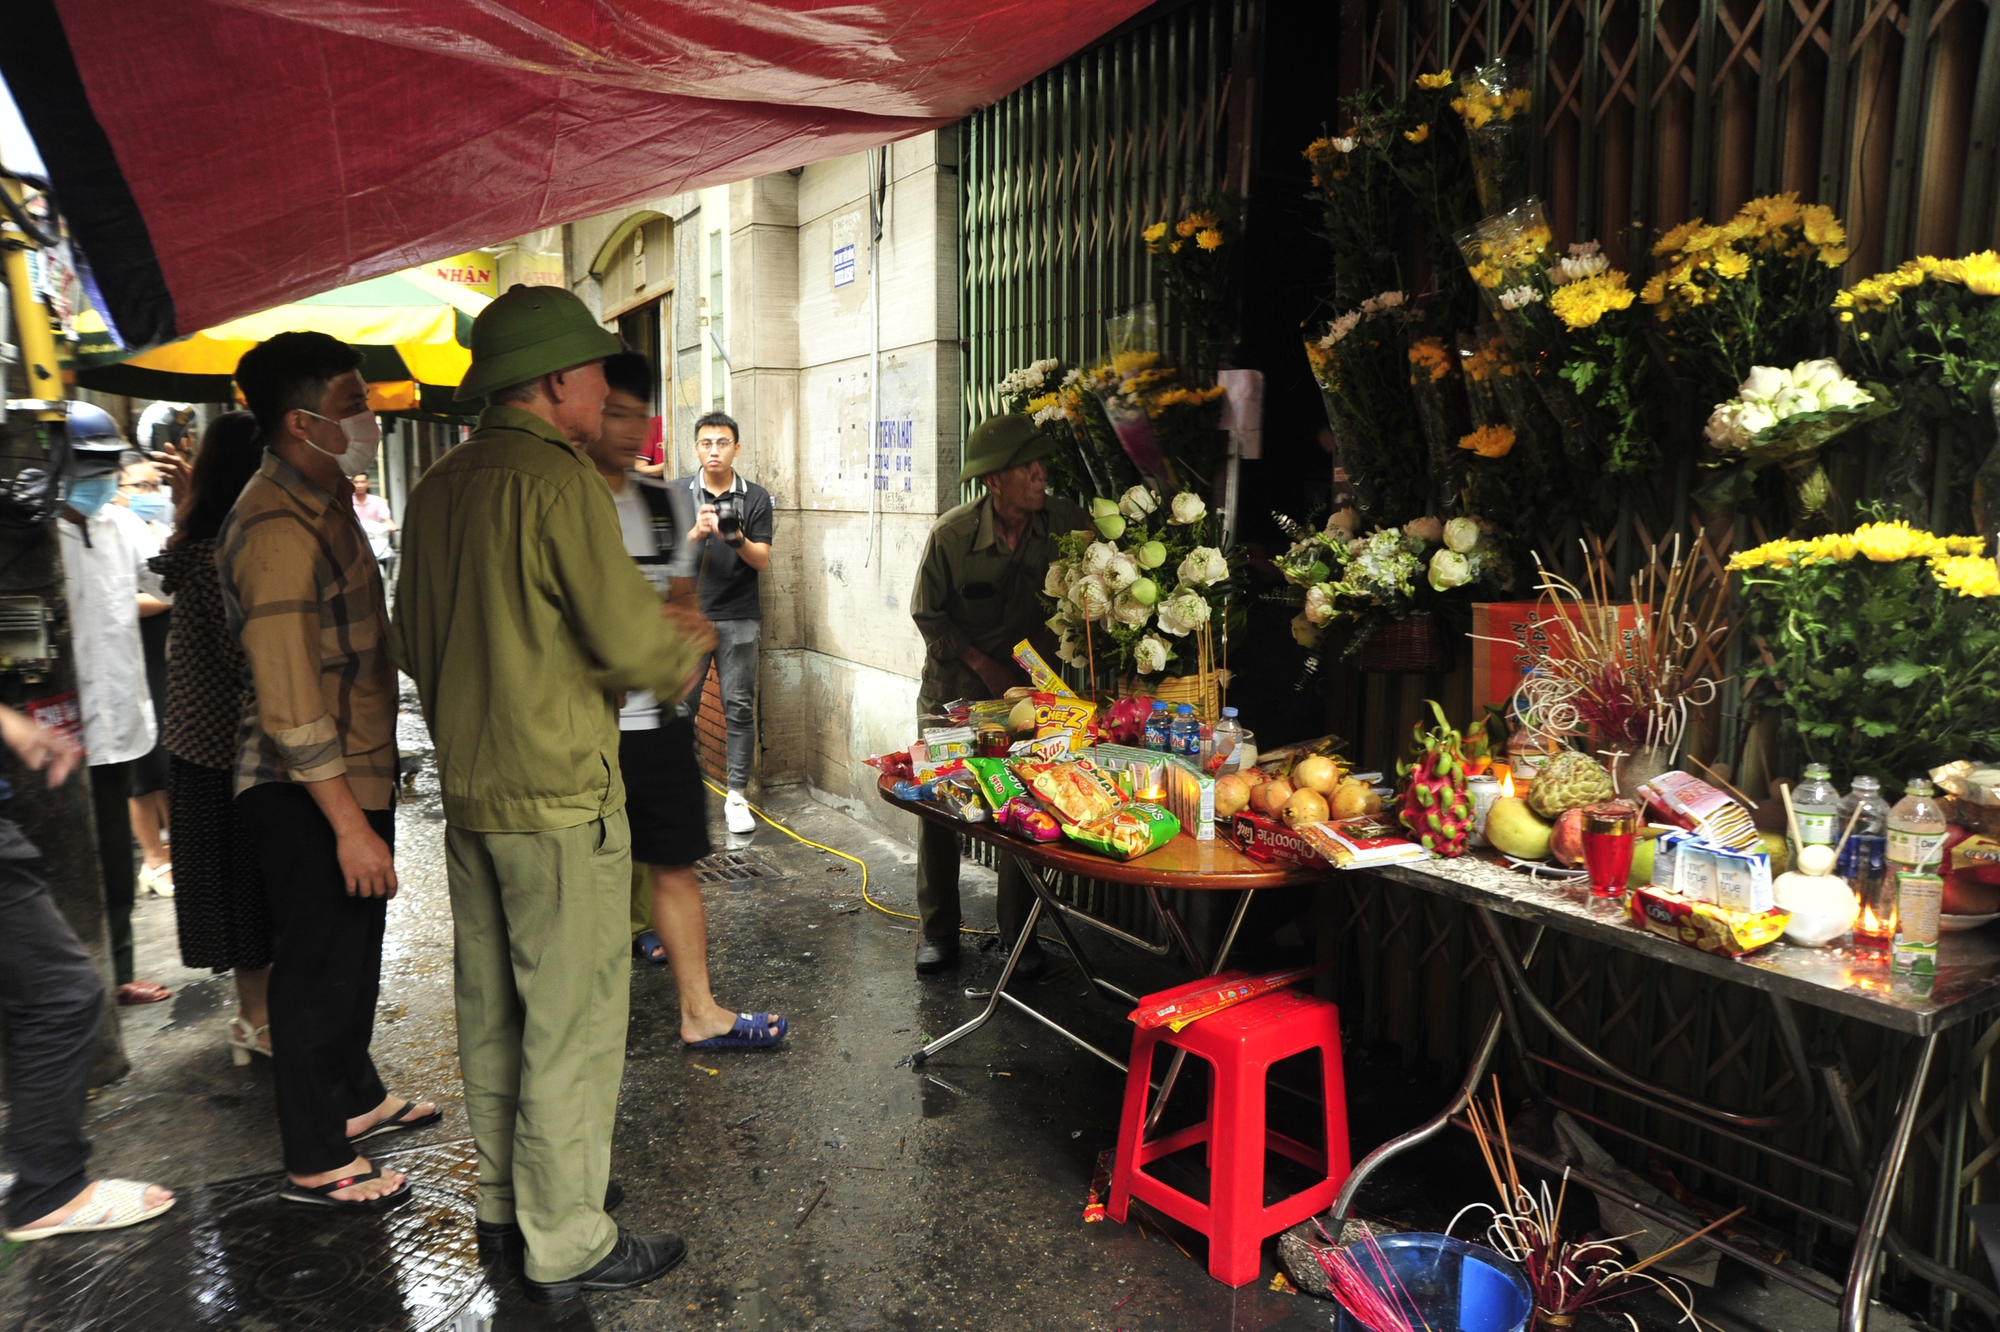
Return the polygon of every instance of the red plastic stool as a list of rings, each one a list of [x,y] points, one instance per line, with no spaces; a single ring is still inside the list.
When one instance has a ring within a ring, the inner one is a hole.
[[[1196,1021],[1178,1033],[1164,1026],[1135,1033],[1108,1210],[1110,1218],[1122,1224],[1135,1197],[1209,1237],[1211,1276],[1233,1287],[1248,1284],[1261,1274],[1261,1241],[1330,1206],[1350,1171],[1338,1010],[1332,1003],[1291,991],[1277,991]],[[1154,1050],[1161,1043],[1207,1060],[1213,1070],[1207,1119],[1152,1142],[1143,1142]],[[1325,1152],[1266,1128],[1266,1092],[1269,1068],[1286,1058],[1315,1048],[1322,1056]],[[1203,1142],[1210,1171],[1210,1200],[1206,1205],[1146,1173],[1146,1165]],[[1325,1178],[1271,1207],[1263,1205],[1267,1148],[1324,1174]],[[1228,972],[1143,998],[1152,1004],[1246,974]]]

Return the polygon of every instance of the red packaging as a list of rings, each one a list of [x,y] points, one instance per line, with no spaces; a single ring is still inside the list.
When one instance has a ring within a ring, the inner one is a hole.
[[[1250,858],[1266,863],[1283,862],[1318,868],[1325,865],[1325,859],[1306,839],[1280,822],[1245,811],[1232,816],[1229,835],[1239,848]]]

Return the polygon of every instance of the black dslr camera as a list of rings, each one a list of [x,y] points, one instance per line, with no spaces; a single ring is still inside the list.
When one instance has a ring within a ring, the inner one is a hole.
[[[713,505],[716,511],[717,530],[726,543],[733,546],[740,544],[744,537],[740,496],[732,491],[713,498]]]

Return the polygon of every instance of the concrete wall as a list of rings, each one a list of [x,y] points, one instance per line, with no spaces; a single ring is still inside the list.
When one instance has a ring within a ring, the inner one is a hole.
[[[874,818],[882,810],[865,756],[904,746],[912,736],[923,644],[908,616],[916,566],[935,516],[955,503],[959,444],[957,192],[954,131],[941,131],[890,146],[883,232],[877,253],[870,256],[869,154],[857,155],[642,205],[674,217],[679,276],[673,313],[677,387],[699,384],[710,349],[697,298],[709,292],[708,236],[725,206],[728,232],[726,319],[729,408],[745,431],[739,470],[771,491],[776,509],[773,563],[763,579],[764,662],[760,687],[760,777],[763,784],[805,782],[823,798]],[[584,269],[623,214],[573,225],[568,246],[572,288],[594,301]],[[674,429],[684,442],[708,400],[679,393]],[[869,439],[878,363],[885,447],[872,459]],[[836,251],[853,247],[852,280],[836,282]]]

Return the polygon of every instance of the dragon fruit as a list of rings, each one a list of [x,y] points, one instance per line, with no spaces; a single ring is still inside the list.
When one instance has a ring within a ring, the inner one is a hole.
[[[1147,695],[1139,695],[1118,699],[1110,705],[1102,719],[1105,735],[1115,743],[1130,746],[1138,746],[1144,744],[1144,728],[1152,706],[1152,698]]]
[[[1426,849],[1443,858],[1454,858],[1465,853],[1472,824],[1472,806],[1466,791],[1466,760],[1461,733],[1451,727],[1440,704],[1429,699],[1438,727],[1427,731],[1420,722],[1415,729],[1416,762],[1398,764],[1398,774],[1403,783],[1399,818],[1405,828]]]

